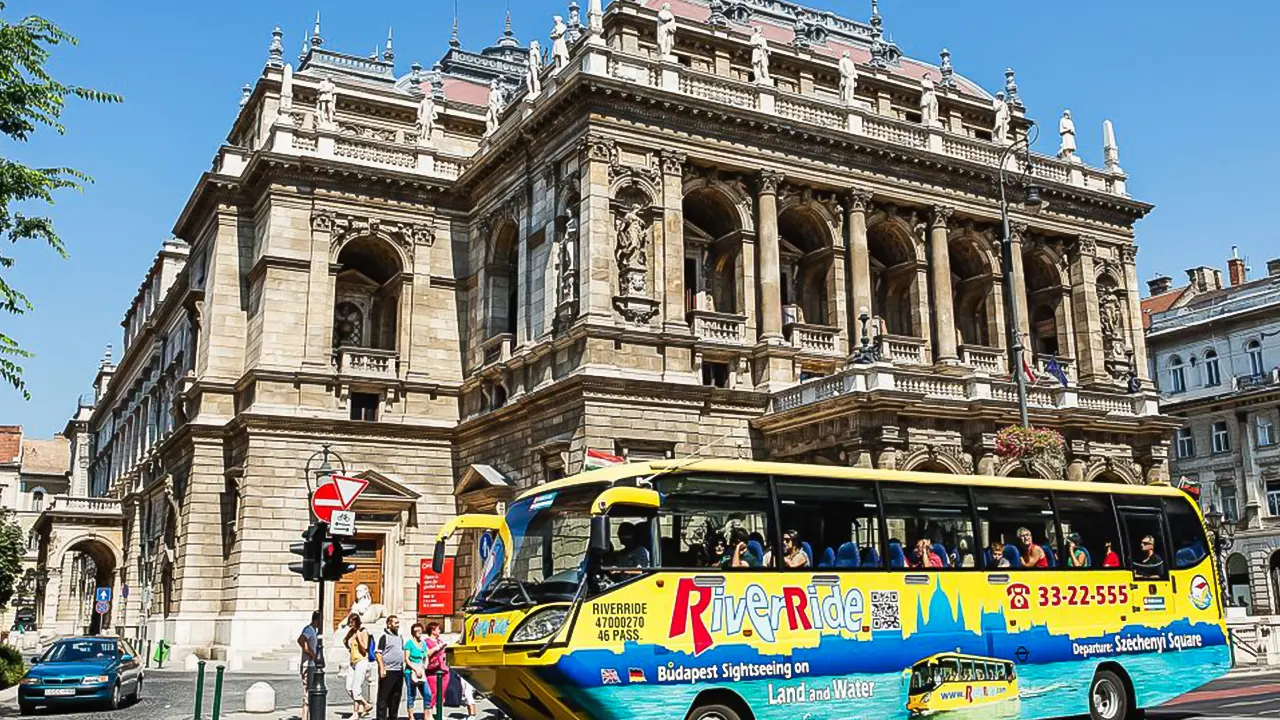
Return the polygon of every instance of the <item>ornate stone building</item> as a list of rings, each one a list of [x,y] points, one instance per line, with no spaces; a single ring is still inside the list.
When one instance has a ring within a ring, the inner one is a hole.
[[[322,442],[374,485],[358,508],[366,577],[391,612],[413,613],[417,568],[440,521],[457,510],[492,509],[520,488],[579,470],[588,448],[638,458],[715,455],[963,472],[1046,473],[996,461],[993,433],[1017,419],[1000,260],[998,159],[1030,127],[1010,70],[1001,102],[953,69],[945,52],[939,67],[907,58],[886,38],[878,12],[867,24],[773,0],[673,1],[659,38],[657,1],[614,0],[606,13],[572,11],[552,30],[550,65],[507,32],[493,47],[471,54],[455,41],[436,67],[397,73],[392,46],[370,59],[330,51],[316,27],[296,68],[286,63],[280,32],[211,169],[202,176],[126,322],[126,347],[118,366],[103,365],[90,432],[95,497],[105,498],[122,538],[109,548],[118,583],[131,589],[114,622],[214,654],[252,655],[290,642],[313,603],[313,589],[285,572],[289,546],[307,523],[305,467]],[[1112,141],[1105,170],[1087,167],[1072,156],[1034,158],[1048,207],[1036,213],[1015,204],[1011,292],[1038,365],[1055,355],[1068,376],[1030,389],[1031,417],[1068,437],[1068,477],[1140,483],[1164,477],[1168,421],[1157,414],[1154,393],[1123,390],[1130,368],[1145,380],[1133,226],[1151,207],[1128,197]],[[83,527],[49,516],[50,564]]]

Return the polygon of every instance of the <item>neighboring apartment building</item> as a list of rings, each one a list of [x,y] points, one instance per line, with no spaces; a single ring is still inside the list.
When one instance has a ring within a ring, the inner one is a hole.
[[[25,437],[22,426],[0,426],[0,509],[12,510],[27,542],[23,563],[23,572],[37,568],[38,543],[32,528],[53,497],[68,493],[69,441],[62,435],[56,435],[51,439],[37,439]],[[0,629],[8,630],[13,622],[15,608],[34,606],[35,597],[17,595],[7,607],[0,607]]]
[[[1245,262],[1234,247],[1228,263],[1229,284],[1224,287],[1220,270],[1203,267],[1188,269],[1189,284],[1175,288],[1166,276],[1149,281],[1152,296],[1142,302],[1152,374],[1160,387],[1162,412],[1184,420],[1174,435],[1171,475],[1200,482],[1204,509],[1215,507],[1236,525],[1235,543],[1227,562],[1229,593],[1241,604],[1247,605],[1256,613],[1280,613],[1280,416],[1276,413],[1280,402],[1280,259],[1267,262],[1267,276],[1250,281]]]
[[[290,644],[314,603],[314,588],[284,570],[308,518],[307,474],[325,443],[372,486],[357,504],[358,570],[337,586],[325,611],[331,628],[349,607],[358,581],[392,612],[413,615],[419,567],[441,523],[457,511],[489,511],[521,489],[580,469],[588,449],[637,458],[701,455],[1014,475],[1052,472],[995,457],[995,432],[1019,417],[1009,365],[997,180],[1003,151],[1030,128],[1012,73],[988,72],[1007,92],[1008,106],[950,68],[911,60],[883,36],[881,16],[860,23],[775,0],[742,0],[727,11],[701,0],[673,3],[679,25],[672,56],[659,57],[654,37],[660,1],[614,2],[602,17],[567,16],[568,57],[527,76],[529,53],[508,29],[493,46],[472,53],[455,40],[433,71],[397,69],[393,47],[370,59],[330,50],[316,26],[295,70],[276,31],[262,72],[128,310],[119,362],[104,361],[96,378],[95,405],[70,439],[90,457],[88,495],[60,498],[37,523],[50,576],[42,606],[46,624],[68,623],[67,557],[91,554],[99,581],[130,589],[103,623],[220,657],[250,656]],[[1050,209],[1039,214],[1014,204],[1011,295],[1038,364],[1056,356],[1068,376],[1030,389],[1031,418],[1067,436],[1066,476],[1073,480],[1141,483],[1165,479],[1169,420],[1157,414],[1155,392],[1126,393],[1129,372],[1146,379],[1133,226],[1152,206],[1130,198],[1112,146],[1103,170],[1069,156],[1035,158]],[[769,38],[768,67],[750,63],[753,24]],[[470,590],[470,542],[463,539],[458,601]],[[847,50],[860,75],[841,89],[838,61]],[[938,106],[920,114],[928,91]]]

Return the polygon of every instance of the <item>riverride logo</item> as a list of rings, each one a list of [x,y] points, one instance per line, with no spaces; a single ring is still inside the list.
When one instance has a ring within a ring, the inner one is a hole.
[[[806,587],[783,587],[779,594],[771,593],[758,584],[748,585],[741,596],[730,595],[724,590],[725,579],[721,577],[706,578],[681,578],[677,585],[668,638],[674,639],[688,634],[692,636],[694,655],[699,655],[715,644],[711,634],[758,636],[766,642],[773,642],[783,625],[791,631],[819,629],[855,633],[863,631],[864,595],[858,588],[843,590],[837,577],[816,578]]]
[[[1212,587],[1206,578],[1201,575],[1196,575],[1191,579],[1189,594],[1192,603],[1198,610],[1205,610],[1209,608],[1213,601]]]

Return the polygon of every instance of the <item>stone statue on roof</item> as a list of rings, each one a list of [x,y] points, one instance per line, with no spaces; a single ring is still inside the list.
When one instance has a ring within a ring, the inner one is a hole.
[[[1119,165],[1119,156],[1118,147],[1112,122],[1109,120],[1104,120],[1103,129],[1104,160],[1106,169],[1110,172],[1117,173],[1123,172]]]
[[[1080,162],[1079,158],[1075,155],[1077,149],[1076,136],[1076,130],[1069,110],[1064,110],[1059,123],[1060,145],[1058,152],[1058,158],[1074,162]]]
[[[532,40],[530,43],[527,62],[528,66],[528,71],[526,82],[529,96],[534,96],[540,93],[541,89],[541,85],[540,72],[542,68],[542,51],[540,43],[536,40]]]
[[[755,26],[750,40],[752,69],[757,84],[771,85],[772,81],[769,72],[769,62],[770,54],[767,40],[763,34],[761,27]]]
[[[320,81],[317,90],[316,111],[317,125],[322,128],[333,128],[336,124],[336,87],[330,78],[326,77]]]
[[[840,93],[841,101],[847,106],[855,105],[858,74],[855,62],[852,60],[850,51],[845,50],[838,64],[840,76]]]
[[[998,92],[993,102],[993,107],[995,114],[993,132],[993,138],[996,143],[1003,145],[1008,144],[1008,136],[1010,117],[1010,111],[1004,92]]]
[[[935,84],[930,76],[926,74],[921,79],[922,94],[920,102],[921,122],[926,127],[936,127],[940,125],[939,107]]]
[[[501,115],[505,108],[505,101],[499,81],[496,78],[491,81],[488,99],[488,103],[486,115],[486,128],[485,137],[487,138],[493,135],[497,130],[500,123]]]
[[[416,127],[418,135],[417,142],[419,146],[432,146],[432,137],[439,114],[433,95],[425,92],[418,105]]]
[[[657,44],[660,58],[665,59],[673,57],[674,46],[677,29],[677,21],[669,3],[664,3],[657,15]]]
[[[553,16],[553,28],[550,34],[552,45],[553,73],[558,73],[567,66],[569,59],[567,36],[567,29],[562,16]]]

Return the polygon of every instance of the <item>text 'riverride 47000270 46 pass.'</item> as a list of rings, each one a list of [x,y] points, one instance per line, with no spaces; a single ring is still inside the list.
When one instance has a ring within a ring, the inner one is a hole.
[[[476,593],[466,606],[464,642],[453,651],[453,664],[518,720],[589,718],[644,720],[898,719],[916,717],[1046,718],[1078,714],[1121,720],[1219,677],[1230,667],[1217,575],[1200,513],[1188,496],[1173,487],[1108,485],[735,461],[686,460],[608,467],[538,487],[515,501],[504,516],[463,515],[444,528],[435,553],[442,562],[448,536],[465,530],[487,533],[492,540]]]

